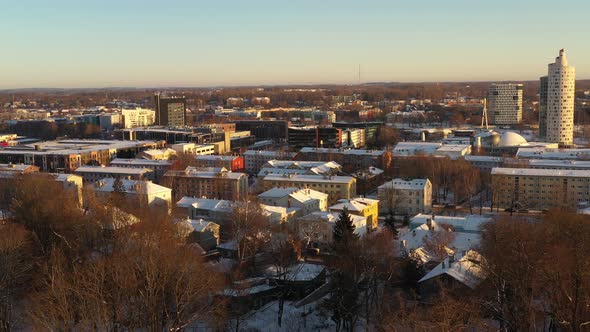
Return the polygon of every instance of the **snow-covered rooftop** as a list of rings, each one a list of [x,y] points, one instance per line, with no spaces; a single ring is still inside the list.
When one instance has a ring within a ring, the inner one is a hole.
[[[479,253],[474,250],[470,250],[463,254],[456,253],[453,257],[452,255],[447,258],[422,278],[419,281],[419,283],[438,277],[442,275],[447,275],[472,289],[476,288],[479,283],[486,277],[481,265],[484,258]]]
[[[415,179],[407,181],[399,178],[396,178],[378,187],[378,189],[387,190],[395,189],[400,190],[424,190],[429,180],[427,179]]]
[[[133,180],[120,180],[122,185],[124,193],[133,193],[140,194],[151,195],[159,193],[170,193],[172,189],[156,184],[152,183],[151,181]],[[98,181],[91,187],[98,192],[113,192],[116,179],[112,178],[106,178]]]
[[[502,168],[498,167],[492,169],[492,175],[503,175],[526,176],[537,176],[560,177],[571,177],[590,178],[590,173],[586,170],[570,170],[548,169],[519,168]]]

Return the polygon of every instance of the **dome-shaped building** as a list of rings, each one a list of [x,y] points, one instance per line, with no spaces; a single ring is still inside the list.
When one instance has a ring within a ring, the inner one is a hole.
[[[506,148],[509,147],[516,147],[529,145],[525,138],[518,134],[514,132],[509,132],[509,131],[503,133],[500,138],[500,141],[498,145],[500,147]]]

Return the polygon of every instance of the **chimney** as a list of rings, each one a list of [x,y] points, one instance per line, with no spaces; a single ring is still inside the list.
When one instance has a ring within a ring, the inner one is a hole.
[[[454,254],[450,254],[448,258],[449,264],[448,264],[450,268],[452,265],[455,261],[455,256]]]
[[[432,219],[428,218],[430,219],[427,219],[426,223],[428,228],[428,230],[433,230]]]
[[[445,269],[445,263],[443,260],[442,265],[442,269]]]

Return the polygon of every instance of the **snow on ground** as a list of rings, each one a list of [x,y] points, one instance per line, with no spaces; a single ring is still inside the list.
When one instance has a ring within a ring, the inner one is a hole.
[[[278,301],[274,301],[269,303],[258,310],[253,312],[240,323],[240,330],[253,331],[271,331],[284,332],[307,331],[334,331],[335,325],[330,318],[322,315],[319,309],[316,306],[321,300],[308,305],[297,308],[293,305],[295,302],[285,302],[281,327],[278,326]]]

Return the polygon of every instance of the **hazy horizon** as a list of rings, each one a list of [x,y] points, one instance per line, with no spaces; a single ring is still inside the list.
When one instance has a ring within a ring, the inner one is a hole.
[[[422,83],[429,82],[533,81],[547,73],[547,64],[554,60],[560,48],[565,48],[571,65],[575,66],[578,80],[590,78],[590,46],[585,40],[590,24],[586,17],[590,3],[581,1],[564,1],[556,11],[554,2],[536,1],[477,3],[461,0],[442,2],[432,0],[398,3],[380,0],[362,2],[325,0],[320,3],[308,0],[288,2],[262,0],[202,2],[175,0],[168,3],[132,0],[120,1],[109,0],[91,4],[60,0],[47,4],[40,0],[28,0],[5,4],[0,14],[0,35],[6,46],[0,64],[0,89],[53,88],[99,88],[122,87],[147,88],[358,84],[358,65],[361,65],[361,83],[378,82]]]

